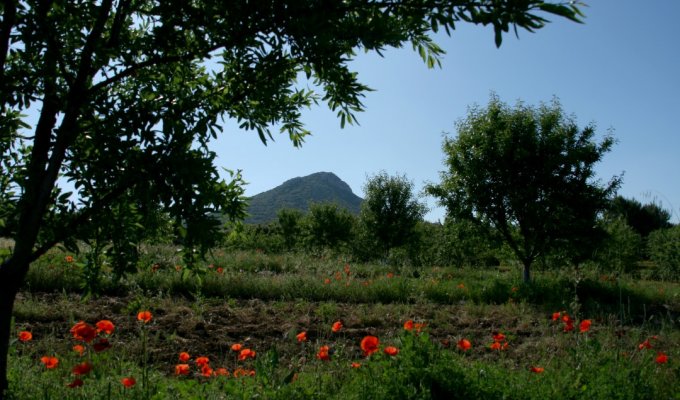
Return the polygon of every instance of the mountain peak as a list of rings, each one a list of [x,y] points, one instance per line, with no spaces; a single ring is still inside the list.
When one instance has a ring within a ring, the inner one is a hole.
[[[360,205],[363,200],[353,193],[349,185],[331,172],[318,172],[307,176],[293,178],[272,189],[251,197],[248,211],[250,215],[244,222],[254,224],[267,223],[275,220],[277,212],[283,208],[297,209],[306,213],[312,203],[327,202],[333,202],[355,214],[359,213]]]

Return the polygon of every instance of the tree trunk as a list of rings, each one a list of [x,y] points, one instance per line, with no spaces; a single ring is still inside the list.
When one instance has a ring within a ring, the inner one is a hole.
[[[530,260],[524,260],[523,265],[524,263],[523,276],[523,282],[527,284],[530,283],[531,279],[530,274],[530,268],[532,261]]]
[[[0,267],[0,399],[5,398],[5,393],[8,388],[7,371],[8,373],[8,362],[9,342],[12,336],[11,327],[11,323],[15,299],[28,269],[28,262],[21,264],[13,256],[4,262]]]

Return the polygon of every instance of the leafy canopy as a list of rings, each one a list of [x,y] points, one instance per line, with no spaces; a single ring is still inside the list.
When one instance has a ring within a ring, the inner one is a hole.
[[[596,217],[608,206],[608,200],[620,184],[620,179],[615,177],[605,186],[595,179],[593,167],[614,144],[613,138],[607,135],[600,143],[594,142],[595,128],[592,124],[580,130],[573,117],[566,115],[557,99],[535,108],[519,102],[513,109],[493,95],[486,108],[472,107],[466,117],[457,123],[458,136],[445,138],[443,146],[447,169],[441,173],[441,184],[428,186],[427,191],[438,198],[452,218],[464,218],[495,228],[525,267],[525,279],[529,280],[529,267],[536,258],[556,250],[567,251],[571,259],[580,259],[597,241]]]

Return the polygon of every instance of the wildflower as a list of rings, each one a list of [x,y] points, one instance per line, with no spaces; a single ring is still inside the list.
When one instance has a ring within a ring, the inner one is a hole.
[[[556,321],[560,319],[560,316],[561,312],[554,312],[552,315],[552,321]]]
[[[108,339],[104,338],[100,338],[98,342],[93,345],[93,348],[95,352],[101,352],[107,350],[112,347]]]
[[[101,320],[94,325],[97,327],[97,332],[103,332],[108,335],[112,334],[115,328],[114,324],[111,321],[107,320]]]
[[[461,284],[460,282],[457,286],[457,288],[461,289],[465,289],[465,284],[461,282]]]
[[[638,346],[639,350],[648,349],[654,348],[653,347],[650,342],[649,339],[646,339],[646,340],[639,344]]]
[[[58,358],[54,357],[47,356],[43,356],[42,358],[41,356],[41,363],[45,364],[46,369],[55,369],[58,365],[59,361]]]
[[[361,342],[360,346],[365,356],[369,356],[374,352],[378,351],[379,340],[377,337],[368,335],[364,337]]]
[[[204,364],[201,368],[201,375],[205,377],[211,377],[213,374],[213,370],[208,364]]]
[[[204,356],[200,356],[202,357],[197,357],[195,361],[196,364],[201,367],[209,364],[209,358]]]
[[[74,375],[85,375],[89,373],[92,369],[92,365],[86,361],[75,366],[72,371]]]
[[[129,388],[135,385],[136,383],[136,381],[134,377],[125,377],[121,379],[121,382],[124,387]]]
[[[338,333],[343,327],[343,325],[341,321],[337,321],[333,323],[332,328],[332,332]]]
[[[325,278],[324,280],[324,284],[327,285],[331,283],[331,282],[330,278]]]
[[[352,368],[356,369],[361,367],[361,363],[356,362],[352,362],[351,364],[351,368]]]
[[[90,343],[95,337],[97,333],[96,329],[84,322],[80,321],[73,326],[70,331],[74,338],[74,339]]]
[[[72,349],[76,352],[81,356],[82,356],[85,350],[85,347],[79,344],[75,344]]]
[[[231,345],[231,350],[235,352],[240,352],[242,348],[242,344],[238,343]]]
[[[152,317],[152,315],[150,311],[142,311],[138,313],[137,318],[140,321],[144,321],[142,322],[147,323],[151,321]]]
[[[467,339],[463,338],[457,342],[457,346],[460,350],[465,351],[469,350],[471,347],[471,342]]]
[[[579,329],[581,333],[589,332],[592,321],[588,319],[581,321],[579,328]]]
[[[532,366],[530,369],[531,372],[539,374],[544,372],[544,368],[542,367],[538,367]]]
[[[175,375],[188,375],[190,371],[190,366],[187,364],[177,364],[175,367]]]
[[[84,383],[82,379],[78,378],[77,378],[66,386],[70,387],[68,388],[75,388],[83,386]]]
[[[658,364],[664,364],[668,362],[668,357],[665,353],[661,352],[658,352],[655,361]]]
[[[307,341],[307,332],[305,331],[298,333],[296,336],[298,342],[302,342]]]
[[[23,342],[27,342],[32,340],[33,336],[31,332],[27,331],[21,331],[18,335],[18,337],[19,341]]]
[[[495,341],[490,345],[490,349],[493,350],[501,350],[501,343],[497,341]]]
[[[344,269],[345,274],[348,276],[350,276],[351,272],[350,270],[350,266],[349,264],[345,264]]]
[[[242,349],[239,354],[238,359],[241,361],[243,361],[249,358],[250,358],[254,359],[256,355],[256,352],[250,349],[246,348],[247,349]]]
[[[316,356],[319,359],[325,361],[329,361],[330,359],[330,352],[329,354],[330,349],[329,346],[325,345],[320,347],[319,351]]]
[[[219,376],[228,376],[230,375],[229,371],[225,368],[221,367],[223,368],[218,368],[214,371],[214,375]]]
[[[66,263],[72,263],[74,260],[73,256],[69,255],[66,255],[64,259]]]
[[[185,363],[191,359],[190,354],[187,352],[181,352],[179,355],[179,361],[180,361]]]
[[[506,336],[501,332],[500,332],[493,334],[493,340],[496,342],[501,342],[506,340]]]
[[[218,274],[222,274],[224,271],[223,267],[218,267],[216,270],[216,271]]]
[[[388,279],[390,279],[394,277],[394,273],[390,272],[388,273],[386,274],[388,275],[386,275]]]
[[[405,330],[410,331],[412,331],[414,327],[414,321],[412,320],[407,320],[404,324],[403,326]]]
[[[393,346],[388,346],[384,349],[384,353],[390,356],[395,356],[399,353],[399,349]]]

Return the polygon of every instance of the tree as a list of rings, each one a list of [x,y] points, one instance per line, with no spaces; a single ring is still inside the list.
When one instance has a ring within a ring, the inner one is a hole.
[[[383,171],[373,176],[368,178],[364,188],[364,201],[362,202],[359,220],[365,231],[375,242],[380,252],[387,253],[390,249],[408,244],[414,237],[417,223],[421,221],[427,209],[425,205],[419,202],[413,192],[413,183],[404,176],[390,176]]]
[[[293,250],[299,240],[299,237],[301,233],[303,216],[304,216],[302,212],[296,209],[288,208],[282,208],[277,213],[277,223],[280,231],[283,238],[285,247],[287,251]]]
[[[605,210],[610,198],[620,184],[620,179],[615,177],[605,186],[594,180],[593,167],[611,147],[615,141],[608,135],[599,144],[593,141],[596,129],[591,124],[580,130],[573,117],[565,115],[557,99],[536,108],[519,103],[512,109],[493,95],[487,108],[472,107],[466,117],[457,122],[457,138],[446,137],[443,144],[447,170],[441,173],[442,182],[437,185],[429,185],[426,190],[437,198],[452,217],[467,218],[482,225],[489,224],[500,234],[524,266],[524,281],[530,281],[530,267],[535,259],[551,251],[568,249],[568,254],[576,260],[585,257],[603,235],[596,225],[597,216]]]
[[[670,212],[654,202],[645,204],[644,205],[635,199],[629,199],[621,196],[617,196],[611,201],[610,212],[615,216],[619,216],[625,219],[626,223],[645,239],[653,230],[668,228],[672,226],[670,222],[671,216]]]
[[[346,243],[350,240],[355,218],[347,209],[339,207],[336,203],[323,202],[310,204],[309,212],[303,220],[305,240],[311,247],[319,249],[324,248],[333,249],[337,249],[341,244]]]
[[[236,119],[242,129],[255,131],[263,142],[272,137],[271,126],[277,126],[299,146],[308,133],[301,121],[301,110],[323,100],[338,115],[341,125],[355,122],[354,113],[362,110],[361,96],[368,89],[347,66],[355,50],[378,51],[410,42],[430,66],[437,64],[442,51],[427,35],[441,27],[448,32],[460,21],[493,26],[497,45],[512,26],[534,31],[547,23],[541,12],[577,20],[581,15],[578,3],[553,3],[536,0],[478,1],[407,0],[389,1],[287,1],[229,2],[213,0],[111,0],[89,1],[57,0],[6,0],[0,3],[0,177],[0,217],[3,234],[14,239],[14,248],[0,263],[0,392],[7,388],[6,367],[11,318],[15,296],[32,262],[57,243],[64,242],[122,198],[142,193],[176,220],[176,230],[185,246],[197,246],[218,225],[213,213],[221,212],[236,220],[244,215],[242,182],[238,173],[229,180],[221,180],[209,142],[220,133],[219,118]],[[322,95],[294,82],[305,76]],[[63,193],[65,180],[74,185],[76,194]],[[35,123],[28,115],[38,113]]]

